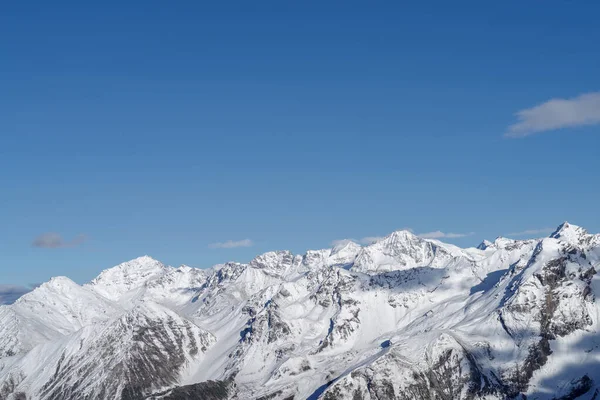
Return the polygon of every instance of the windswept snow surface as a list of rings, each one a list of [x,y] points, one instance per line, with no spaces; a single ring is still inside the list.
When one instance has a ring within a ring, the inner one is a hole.
[[[146,256],[109,268],[83,287],[64,277],[53,278],[9,306],[0,306],[0,399],[365,399],[518,399],[600,399],[600,306],[597,299],[600,287],[596,271],[600,266],[600,235],[589,234],[582,228],[564,222],[549,237],[532,240],[497,239],[483,242],[476,248],[463,249],[434,240],[420,238],[407,231],[397,231],[366,247],[346,240],[335,247],[296,255],[286,251],[267,252],[247,264],[227,263],[204,270],[183,266],[174,269]]]

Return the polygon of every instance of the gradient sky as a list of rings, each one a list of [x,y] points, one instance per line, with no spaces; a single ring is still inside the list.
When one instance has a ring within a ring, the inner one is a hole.
[[[0,288],[38,283],[60,274],[84,283],[103,269],[146,253],[168,264],[204,267],[229,260],[248,261],[257,253],[287,248],[295,252],[327,247],[333,240],[379,236],[404,227],[466,247],[499,235],[542,236],[565,219],[600,233],[600,134],[600,34],[598,1],[412,2],[206,2],[104,2],[22,1],[3,4],[0,18]]]

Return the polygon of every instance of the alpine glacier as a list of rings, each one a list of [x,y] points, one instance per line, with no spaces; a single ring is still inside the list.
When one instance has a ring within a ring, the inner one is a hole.
[[[309,251],[302,256],[283,251],[264,253],[247,264],[227,263],[204,270],[184,266],[173,268],[146,256],[109,268],[83,287],[65,277],[56,277],[9,305],[0,306],[0,399],[78,400],[83,399],[354,399],[600,399],[600,278],[595,274],[600,264],[600,236],[565,222],[547,238],[515,240],[500,237],[467,250],[400,230],[365,247],[348,240],[331,249]]]

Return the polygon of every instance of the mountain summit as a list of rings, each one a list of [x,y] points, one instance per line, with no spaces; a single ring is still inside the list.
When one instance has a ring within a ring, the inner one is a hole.
[[[330,249],[312,250],[301,256],[280,250],[259,255],[248,264],[228,263],[204,270],[183,266],[174,269],[146,255],[108,269],[83,287],[63,276],[51,279],[9,306],[0,306],[0,400],[151,399],[365,399],[524,399],[592,399],[600,396],[600,308],[599,299],[600,236],[565,222],[547,238],[523,240],[500,238],[466,250],[399,230],[364,247],[347,240]]]

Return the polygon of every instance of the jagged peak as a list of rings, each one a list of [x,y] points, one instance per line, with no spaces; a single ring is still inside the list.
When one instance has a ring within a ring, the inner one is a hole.
[[[254,259],[250,261],[250,264],[254,263],[254,262],[266,259],[279,259],[284,256],[291,255],[291,252],[288,250],[278,250],[274,251],[269,251],[256,256]]]
[[[224,269],[229,268],[236,268],[245,267],[249,264],[246,264],[234,261],[230,261],[225,263],[216,264],[206,270],[208,271],[212,271],[217,272]]]
[[[382,239],[370,245],[370,246],[374,246],[380,244],[396,244],[400,243],[421,242],[425,240],[419,237],[412,232],[408,230],[399,230],[393,232]]]
[[[572,237],[576,236],[577,237],[587,234],[587,231],[583,228],[579,226],[568,223],[570,222],[565,221],[557,227],[557,229],[549,236],[552,238],[556,238],[556,239],[567,236]]]
[[[585,228],[565,222],[560,225],[557,228],[549,237],[558,240],[566,242],[572,245],[581,246],[596,246],[600,245],[600,235],[596,234],[596,235],[589,234]]]
[[[252,260],[250,261],[249,265],[254,268],[261,269],[270,269],[287,264],[292,262],[293,255],[290,251],[286,250],[282,250],[278,251],[270,251],[257,256]]]

